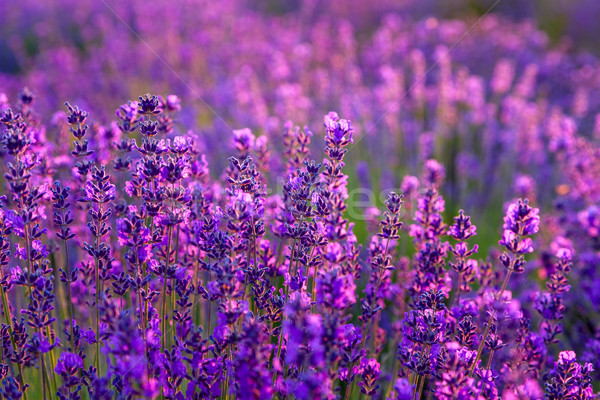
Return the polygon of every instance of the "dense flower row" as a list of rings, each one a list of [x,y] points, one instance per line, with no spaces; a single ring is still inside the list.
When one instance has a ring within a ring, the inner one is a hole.
[[[289,2],[292,12],[275,15],[257,11],[261,3],[244,0],[132,1],[23,0],[17,8],[0,2],[7,42],[0,41],[1,70],[14,61],[19,73],[0,75],[0,398],[121,398],[415,398],[594,399],[600,367],[600,145],[600,66],[596,57],[573,53],[566,42],[551,48],[546,37],[529,22],[515,23],[492,14],[477,20],[413,20],[405,15],[378,13],[377,9],[403,8],[396,0],[366,3]],[[118,106],[141,87],[184,96],[145,96]]]
[[[91,122],[88,112],[68,103],[60,129],[47,129],[34,109],[35,94],[25,89],[14,104],[2,104],[2,171],[7,190],[0,207],[0,251],[2,307],[0,393],[4,398],[142,398],[193,399],[218,398],[261,399],[267,398],[330,399],[338,398],[441,399],[594,399],[594,365],[598,360],[599,340],[588,334],[585,354],[572,352],[573,338],[587,333],[581,323],[563,324],[569,308],[587,309],[581,294],[572,294],[571,284],[586,288],[579,269],[595,262],[598,231],[597,211],[591,207],[578,214],[572,232],[557,230],[560,221],[545,217],[526,199],[515,200],[506,206],[502,233],[497,235],[499,250],[482,256],[473,241],[478,229],[462,209],[450,224],[445,223],[442,190],[446,169],[432,158],[422,164],[422,177],[405,176],[399,192],[388,192],[382,214],[374,206],[366,211],[371,237],[361,248],[347,214],[349,193],[345,162],[356,138],[352,123],[331,112],[324,117],[324,159],[310,150],[313,133],[287,123],[279,144],[245,129],[234,131],[231,139],[235,153],[219,179],[213,180],[193,134],[179,135],[175,126],[181,107],[178,97],[145,95],[118,108],[115,121],[106,126]],[[280,193],[269,193],[270,165],[276,159],[285,164],[286,181]],[[587,172],[577,168],[566,143],[561,161],[577,179],[584,180]],[[585,256],[572,279],[576,251]],[[71,155],[60,145],[71,135]],[[592,313],[585,315],[585,324],[598,324]],[[544,285],[527,278],[535,270]],[[283,158],[269,151],[283,145]],[[579,202],[599,194],[582,192]],[[538,241],[539,231],[555,237]],[[563,224],[574,223],[566,211]],[[576,138],[571,146],[586,145]],[[539,249],[549,243],[548,253]]]

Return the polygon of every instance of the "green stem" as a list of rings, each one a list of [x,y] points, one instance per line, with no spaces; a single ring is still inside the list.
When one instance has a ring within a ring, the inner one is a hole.
[[[290,279],[292,275],[292,269],[294,257],[295,250],[296,246],[297,238],[294,238],[291,249],[290,261],[289,266],[290,266],[289,271]],[[280,332],[278,344],[277,355],[277,359],[281,358],[280,357],[284,331],[282,326]],[[285,302],[288,302],[289,285],[286,285],[285,290]],[[274,381],[275,383],[276,376],[275,374],[274,377]],[[301,224],[302,223],[302,219],[301,218],[300,223]],[[284,364],[284,368],[285,370],[285,366]]]
[[[66,265],[68,276],[67,288],[68,304],[69,320],[70,334],[70,338],[71,352],[75,352],[73,338],[73,309],[71,287],[71,270],[70,266],[68,248],[66,239],[64,242],[64,247],[65,251]]]
[[[195,263],[194,270],[194,288],[195,286],[193,301],[193,309],[194,321],[193,321],[196,326],[200,326],[200,307],[198,303],[198,294],[199,276],[198,272],[199,266],[199,259],[197,258]]]
[[[274,365],[275,364],[275,360],[280,360],[282,340],[283,335],[281,334],[280,333],[278,340],[278,348],[277,352],[272,364]],[[273,381],[272,379],[273,384],[274,386],[277,378],[277,371],[274,371],[273,376]]]
[[[178,264],[179,248],[179,243],[180,227],[178,224],[177,228],[175,246],[175,259],[174,263],[177,267]],[[176,299],[175,282],[172,282],[171,300],[172,304],[172,313],[173,315],[176,308]],[[175,343],[176,329],[176,325],[174,322],[171,327],[171,333],[172,343]]]
[[[39,355],[40,359],[41,369],[41,376],[43,392],[43,399],[46,400],[47,396],[47,380],[46,371],[43,353],[40,351]],[[38,328],[38,332],[40,343],[42,340],[42,335],[41,328]]]
[[[397,378],[398,370],[399,366],[398,363],[398,359],[395,357],[393,365],[392,374],[390,382],[386,391],[385,396],[384,398],[388,398],[390,395],[393,389],[394,384]]]
[[[311,289],[311,298],[313,303],[316,303],[316,287],[317,269],[316,264],[313,268],[312,286]],[[314,249],[314,245],[313,248],[310,253],[309,262],[312,257],[312,256]],[[314,308],[316,304],[313,304],[313,308],[311,312],[314,312]]]
[[[420,376],[422,375],[416,374],[415,375],[415,388],[413,392],[413,399],[415,400],[420,399],[422,390],[424,386],[425,378],[426,380],[426,375]],[[424,352],[424,356],[425,358],[429,357],[431,346],[427,345],[425,350]],[[423,357],[423,352],[421,352],[421,356]]]
[[[101,285],[100,278],[99,264],[99,260],[95,253],[94,257],[95,265],[95,309],[96,319],[95,317],[97,339],[95,345],[96,352],[96,357],[95,362],[98,376],[101,376],[100,359],[100,346],[99,311],[99,305]],[[94,236],[94,249],[96,253],[98,251],[100,236]],[[98,204],[98,212],[102,214],[102,204]],[[100,228],[97,221],[96,226],[96,232],[98,233]]]
[[[165,269],[165,274],[163,278],[163,286],[162,309],[162,326],[163,324],[162,335],[163,348],[166,352],[167,320],[167,279],[166,272],[168,271],[170,259],[171,235],[172,226],[169,226],[167,233],[168,236],[167,241],[166,264]]]
[[[99,347],[100,341],[99,318],[99,294],[100,286],[99,279],[100,281],[99,274],[99,259],[95,258],[95,309],[96,319],[95,317],[96,329],[96,336],[97,334],[96,343],[96,352],[95,356],[96,356],[95,362],[98,375],[100,377],[100,354]],[[96,239],[96,247],[97,245],[97,237]]]
[[[211,332],[211,325],[212,307],[212,302],[209,298],[208,318],[207,333],[207,340],[210,336]]]
[[[257,260],[256,241],[257,237],[256,236],[256,232],[254,219],[252,219],[251,228],[252,226],[252,242],[253,256],[254,268],[256,268],[257,264]]]
[[[460,306],[461,288],[462,284],[463,274],[461,271],[459,274],[458,280],[457,297],[457,305]]]
[[[29,249],[29,233],[28,224],[25,224],[24,229],[25,242],[27,255],[27,260],[28,270],[30,274],[32,271],[31,257]],[[27,285],[29,297],[29,301],[31,301],[31,287]],[[22,368],[23,367],[19,366],[19,370],[21,375],[21,380],[23,383],[23,375]],[[4,303],[8,308],[8,300],[5,292],[6,299]],[[16,342],[12,342],[15,346],[15,352],[16,350]],[[6,316],[10,316],[10,310],[8,315]],[[13,326],[10,323],[9,326]],[[40,339],[41,341],[41,334]]]
[[[469,377],[472,377],[475,368],[477,363],[481,356],[485,342],[489,333],[490,327],[492,323],[492,318],[491,318],[485,329],[484,334],[478,348],[477,354],[469,373]],[[512,272],[516,258],[513,257],[502,285],[500,291],[496,294],[495,299],[498,300],[500,299],[506,288]]]
[[[65,291],[60,281],[60,273],[58,270],[56,262],[56,258],[54,253],[50,253],[49,257],[51,264],[54,286],[56,292],[55,305],[57,303],[61,306],[56,308],[56,321],[62,321],[68,318],[68,309],[69,305],[67,304],[68,300],[65,295]],[[57,322],[58,328],[58,332],[59,336],[63,333],[60,327],[59,322]]]
[[[490,321],[487,325],[483,336],[481,341],[479,344],[476,357],[470,369],[469,373],[469,377],[472,377],[474,370],[483,350],[484,345],[488,335],[491,324],[491,319]]]
[[[416,397],[416,399],[420,399],[421,397],[422,392],[426,378],[426,376],[422,376],[420,380],[419,387]]]
[[[13,350],[17,353],[17,347],[14,336],[13,329],[12,321],[9,307],[7,294],[4,290],[4,286],[0,285],[0,296],[2,300],[5,318],[9,333],[10,338],[13,346]],[[24,378],[21,364],[18,364],[19,374],[19,379],[22,390],[24,386]],[[27,400],[26,392],[24,392],[24,396],[25,400]]]
[[[514,262],[512,262],[510,268],[509,268],[504,280],[504,281],[500,290],[497,294],[496,296],[496,300],[500,300],[501,297],[506,289],[509,280],[512,273],[513,265],[514,267]]]
[[[50,382],[52,391],[51,397],[56,393],[58,386],[57,382],[56,373],[52,367],[56,365],[54,354],[54,349],[53,349],[49,351],[51,366],[52,381]],[[48,325],[47,329],[47,333],[49,337],[50,335],[50,328]]]
[[[363,349],[370,329],[371,322],[375,315],[368,319],[364,333],[361,344],[360,351]],[[356,380],[353,380],[351,384],[347,385],[346,390],[345,399],[347,400],[350,398],[355,386]],[[376,298],[382,278],[386,270],[380,272],[374,292]],[[390,240],[388,237],[385,249],[383,255],[385,261],[386,259],[386,264],[383,268],[387,267],[387,256],[389,248]],[[351,363],[348,370],[350,374],[354,365]]]
[[[490,370],[493,357],[494,353],[494,350],[491,350],[490,355],[488,359],[487,365],[486,368],[488,370]]]
[[[418,387],[420,383],[421,376],[417,374],[416,373],[414,385],[415,385],[413,392],[413,400],[416,400],[417,398],[417,393]]]

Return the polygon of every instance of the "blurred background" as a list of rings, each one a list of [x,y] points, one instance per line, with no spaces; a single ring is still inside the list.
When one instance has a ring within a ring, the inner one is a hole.
[[[144,80],[147,69],[172,69],[191,86],[194,82],[186,72],[192,70],[193,64],[185,64],[186,58],[197,58],[196,52],[204,52],[200,57],[206,60],[217,56],[213,53],[242,51],[247,42],[258,37],[241,35],[231,42],[232,35],[240,35],[234,27],[261,30],[260,23],[278,21],[291,31],[298,27],[296,33],[309,43],[316,38],[303,35],[314,25],[327,18],[336,19],[350,25],[352,38],[358,45],[369,44],[377,30],[389,15],[400,15],[413,22],[430,18],[472,22],[483,15],[497,16],[513,23],[529,24],[537,29],[549,46],[598,55],[600,51],[599,33],[600,2],[592,0],[374,0],[366,2],[359,0],[225,0],[217,3],[203,0],[154,1],[150,4],[141,1],[89,0],[3,0],[0,4],[0,71],[3,87],[11,89],[15,82],[33,85],[43,83],[53,86],[56,96],[86,96],[77,84],[90,84],[86,82],[67,82],[73,73],[80,72],[94,58],[95,69],[85,71],[87,80],[103,80],[108,87],[111,74],[120,72],[127,81],[121,82],[121,86],[135,87],[154,86],[169,88],[169,83]],[[137,79],[126,74],[119,62],[126,56],[139,72]],[[215,41],[229,49],[208,47],[207,36],[212,36]],[[43,70],[57,73],[50,77],[39,77]],[[273,32],[263,30],[264,38]],[[213,30],[222,31],[216,37]],[[173,56],[172,51],[180,53],[178,57]],[[219,71],[223,74],[237,71]]]
[[[449,216],[462,207],[491,222],[479,230],[491,245],[496,242],[506,200],[526,195],[548,210],[555,206],[556,193],[571,193],[568,159],[558,154],[575,134],[594,142],[600,135],[600,76],[598,69],[600,2],[593,0],[479,0],[348,0],[344,1],[206,0],[151,1],[141,0],[5,0],[0,2],[0,93],[6,93],[6,101],[13,101],[26,85],[35,92],[35,108],[49,131],[59,130],[67,101],[89,111],[92,120],[112,131],[117,107],[145,93],[178,95],[183,102],[173,135],[194,131],[198,148],[207,155],[213,173],[223,170],[233,145],[227,139],[234,129],[250,127],[256,136],[265,135],[274,154],[281,151],[285,121],[314,131],[312,158],[321,159],[323,115],[333,110],[354,123],[356,143],[347,159],[350,189],[367,188],[378,194],[400,186],[404,175],[419,175],[424,160],[432,157],[441,161],[447,169],[446,195]],[[281,160],[274,156],[270,167],[271,181],[284,177]],[[383,194],[367,200],[381,206]]]

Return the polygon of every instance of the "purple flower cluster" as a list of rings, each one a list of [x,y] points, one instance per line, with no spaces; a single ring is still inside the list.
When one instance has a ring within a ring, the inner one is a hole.
[[[559,233],[549,245],[556,257],[535,259],[541,212],[522,199],[507,205],[499,250],[491,251],[487,260],[476,260],[480,246],[471,242],[479,231],[462,209],[448,226],[442,190],[447,171],[433,158],[423,164],[423,178],[405,177],[401,195],[390,191],[367,248],[362,250],[348,215],[349,193],[345,163],[355,135],[353,124],[332,112],[324,116],[324,161],[310,161],[310,131],[287,124],[281,138],[288,179],[281,194],[268,193],[272,143],[248,129],[234,131],[231,140],[235,151],[220,179],[213,180],[193,134],[180,135],[177,126],[178,98],[145,95],[120,107],[108,127],[90,122],[88,113],[67,103],[66,123],[73,138],[72,168],[62,163],[62,149],[50,149],[35,136],[45,129],[26,96],[2,111],[5,183],[9,196],[3,196],[0,211],[0,245],[2,309],[0,391],[5,398],[163,398],[174,399],[225,398],[257,399],[294,397],[299,399],[408,398],[594,398],[593,379],[599,339],[592,339],[578,364],[574,350],[562,351],[576,325],[566,323],[573,285],[584,285],[573,279],[576,246]],[[597,239],[593,207],[575,215],[583,234]],[[546,275],[545,289],[518,278],[533,271]],[[410,237],[415,251],[407,250]]]
[[[0,75],[0,399],[347,399],[595,399],[600,388],[600,164],[600,63],[594,57],[573,53],[567,45],[554,46],[529,22],[514,22],[490,13],[479,20],[413,20],[404,14],[380,13],[368,30],[356,21],[367,15],[362,4],[344,12],[332,2],[303,2],[276,16],[259,11],[258,2],[241,0],[172,2],[81,2],[48,0],[47,10],[74,9],[74,14],[38,22],[38,1],[24,0],[21,9],[0,4],[0,13],[17,25],[32,26],[35,40],[18,28],[6,46],[0,40],[0,58],[9,50],[23,70],[17,75]],[[158,91],[181,93],[183,97],[146,94],[118,105],[150,81]],[[383,0],[381,7],[394,9],[394,1]]]
[[[119,105],[118,100],[128,98],[145,82],[155,83],[158,91],[182,93],[184,103],[197,105],[201,109],[181,113],[178,120],[197,133],[196,144],[220,171],[231,151],[218,145],[231,129],[246,126],[275,143],[288,118],[315,128],[326,110],[334,109],[351,118],[356,126],[365,127],[361,158],[368,163],[373,187],[385,190],[398,187],[402,174],[417,175],[425,160],[435,157],[447,167],[446,193],[450,202],[471,209],[472,216],[484,216],[498,207],[498,200],[518,191],[517,179],[538,183],[540,205],[551,205],[555,186],[563,182],[547,165],[554,162],[554,151],[571,145],[572,136],[566,132],[580,130],[585,138],[598,137],[600,126],[596,122],[600,107],[600,83],[595,72],[600,66],[596,57],[575,52],[568,40],[557,46],[529,20],[515,22],[492,12],[479,19],[417,19],[400,11],[413,10],[416,2],[433,15],[441,12],[435,2],[382,0],[362,5],[358,0],[343,8],[334,1],[300,2],[279,9],[281,16],[259,11],[268,6],[254,0],[226,0],[208,5],[202,0],[181,2],[155,1],[150,8],[143,0],[94,2],[87,0],[48,0],[43,8],[37,0],[22,0],[17,8],[2,4],[0,10],[8,22],[0,30],[8,38],[0,47],[8,62],[13,59],[19,74],[7,74],[0,66],[0,88],[15,95],[26,84],[39,92],[36,107],[49,117],[67,99],[72,99],[101,120],[108,121],[119,107],[117,125],[123,133],[134,127],[139,116],[137,106]],[[165,98],[156,119],[158,130],[173,128],[167,115],[181,107],[177,100]],[[593,0],[580,0],[567,14],[587,13]],[[130,148],[124,143],[122,156],[111,160],[126,168]],[[56,113],[50,126],[64,130],[64,120]],[[283,176],[280,162],[269,166]],[[453,0],[454,8],[468,2]],[[349,156],[355,162],[357,152]]]

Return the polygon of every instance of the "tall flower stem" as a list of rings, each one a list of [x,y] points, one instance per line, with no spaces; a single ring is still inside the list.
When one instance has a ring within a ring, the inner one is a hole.
[[[45,365],[44,354],[41,350],[39,353],[40,362],[41,366],[41,377],[43,393],[43,399],[46,399],[47,395],[46,396],[47,390],[47,383],[49,380],[47,376],[47,373]],[[38,328],[38,333],[40,342],[42,341],[42,337],[43,337],[42,333],[41,328]]]
[[[198,288],[200,279],[199,274],[199,260],[198,255],[194,264],[194,287],[195,287],[193,299],[193,316],[194,320],[193,321],[196,326],[201,326],[202,324],[200,320],[201,315],[200,310],[200,306],[198,302]]]
[[[73,331],[73,306],[71,288],[71,272],[69,256],[68,248],[66,239],[64,241],[65,259],[68,276],[67,288],[68,304],[69,319],[70,339],[71,352],[74,352]]]
[[[421,380],[420,381],[418,386],[418,390],[416,386],[415,388],[416,390],[415,395],[415,400],[420,399],[426,378],[426,375],[421,376],[419,380],[419,378],[418,374],[417,376],[417,381]],[[425,354],[425,358],[429,357],[431,346],[432,345],[427,345],[426,348]]]
[[[362,339],[360,349],[359,347],[359,352],[363,350],[371,326],[371,322],[375,316],[374,314],[367,322]],[[350,399],[356,383],[356,378],[351,383],[347,385],[346,389],[345,398],[346,400]],[[382,278],[385,273],[385,269],[379,271],[378,279],[375,288],[374,295],[376,298]],[[383,255],[383,259],[386,260],[386,263],[384,267],[387,267],[387,256],[389,250],[390,238],[388,237]],[[352,373],[353,365],[351,363],[348,369],[348,374]]]
[[[175,258],[174,262],[175,266],[178,266],[179,246],[179,242],[180,228],[179,223],[177,226],[175,244]],[[176,306],[176,292],[174,282],[172,283],[171,298],[171,312],[174,313]],[[176,329],[176,325],[177,324],[173,323],[171,329],[171,338],[173,343],[175,343]]]
[[[284,331],[282,325],[281,329],[278,342],[278,346],[276,356],[276,360],[280,358],[283,339]],[[294,260],[294,256],[296,249],[297,237],[295,237],[292,244],[290,258],[290,262],[289,264],[292,268]],[[285,300],[287,303],[288,299],[289,289],[289,285],[288,284],[285,288]],[[299,222],[299,225],[301,225],[303,221],[302,217]],[[291,273],[293,272],[290,267],[289,272],[291,279]],[[275,380],[275,374],[274,376],[274,382]]]
[[[99,261],[96,255],[94,258],[95,264],[95,314],[96,341],[95,346],[96,350],[95,359],[96,368],[99,376],[100,374],[100,345],[99,312],[99,298],[100,286],[99,265]],[[94,243],[95,251],[97,251],[98,245],[98,237],[96,237]]]
[[[460,305],[461,289],[463,277],[463,273],[461,272],[460,272],[458,277],[457,292],[457,298],[456,296],[457,301],[456,302],[457,306],[461,306]]]
[[[487,365],[486,368],[488,370],[490,370],[493,357],[494,353],[494,350],[491,350],[490,355],[488,359]]]
[[[17,346],[15,341],[12,322],[11,318],[10,309],[8,302],[8,297],[2,285],[0,285],[0,296],[2,300],[4,313],[5,318],[13,348],[16,353],[17,349]],[[24,386],[24,379],[22,365],[18,362],[19,375],[19,379],[22,389]],[[27,395],[24,391],[24,399],[27,400]]]
[[[32,269],[33,267],[31,259],[30,246],[29,228],[29,224],[26,223],[24,226],[24,235],[26,250],[26,255],[29,274],[33,272]],[[45,366],[44,354],[40,350],[40,362],[41,366],[42,382],[44,400],[46,398],[47,384],[49,380]],[[39,341],[41,342],[43,337],[42,333],[41,328],[38,328]],[[29,290],[29,295],[30,301],[32,301],[31,286],[28,286]]]
[[[166,261],[165,274],[163,278],[163,286],[162,309],[162,340],[163,348],[166,352],[166,348],[167,320],[167,275],[166,271],[167,271],[169,267],[171,247],[171,234],[172,228],[170,225],[167,229],[167,244]]]
[[[492,321],[490,320],[486,327],[481,341],[479,344],[476,357],[474,360],[469,372],[469,377],[472,377],[477,363],[481,356],[485,342],[489,333]],[[502,285],[498,293],[494,296],[495,300],[499,300],[504,292],[508,284],[514,265],[515,258],[513,258],[511,262],[511,266],[508,270]]]
[[[394,360],[392,370],[391,379],[385,394],[385,398],[389,397],[393,389],[395,381],[396,380],[399,368],[399,365],[397,357],[394,357]]]
[[[57,382],[56,373],[52,367],[52,366],[56,365],[54,353],[54,348],[52,348],[49,352],[50,359],[51,365],[50,365],[52,377],[52,381],[53,387],[52,386],[53,393],[55,393],[58,386]],[[47,326],[46,329],[48,337],[50,337],[50,326]]]

